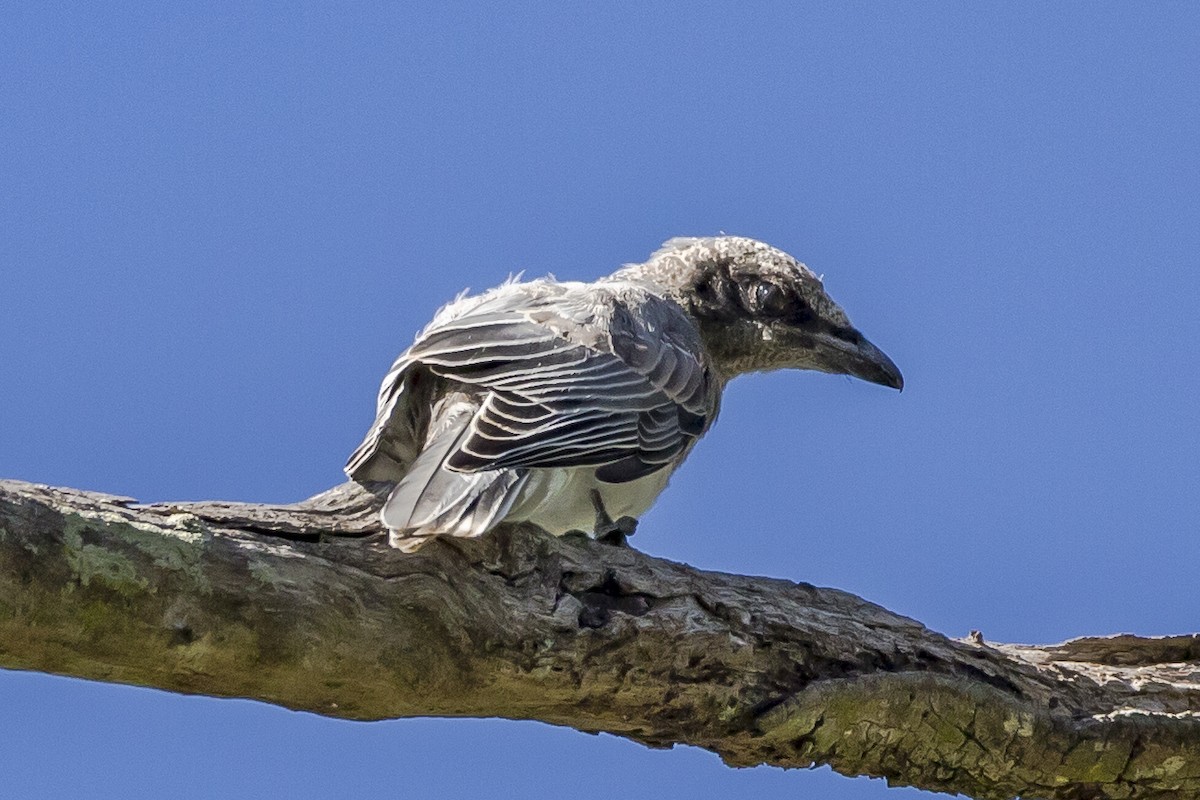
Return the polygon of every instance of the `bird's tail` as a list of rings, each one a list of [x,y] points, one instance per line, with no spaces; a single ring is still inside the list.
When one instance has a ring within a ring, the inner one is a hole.
[[[416,550],[433,536],[477,537],[491,529],[506,515],[518,496],[527,478],[527,470],[513,469],[460,472],[449,470],[444,463],[458,446],[478,408],[474,402],[461,396],[444,399],[433,412],[425,445],[402,479],[392,491],[382,510],[382,522],[389,529],[391,545],[408,553]]]

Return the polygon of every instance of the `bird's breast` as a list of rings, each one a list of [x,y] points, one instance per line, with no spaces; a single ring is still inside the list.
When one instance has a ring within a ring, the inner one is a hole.
[[[622,483],[605,483],[596,479],[596,467],[531,469],[525,485],[504,521],[511,522],[530,522],[555,535],[562,535],[571,531],[593,532],[596,522],[596,513],[592,492],[598,490],[608,516],[614,520],[627,516],[638,518],[647,511],[665,487],[673,470],[669,466],[635,480]]]

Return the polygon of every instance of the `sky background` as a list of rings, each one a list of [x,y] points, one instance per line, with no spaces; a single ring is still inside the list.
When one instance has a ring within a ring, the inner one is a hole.
[[[153,499],[300,500],[342,480],[341,466],[372,420],[376,387],[391,361],[441,304],[465,287],[487,289],[514,271],[588,280],[645,257],[669,236],[735,233],[767,240],[812,266],[858,327],[902,367],[903,394],[841,377],[792,372],[741,378],[728,389],[721,419],[640,526],[635,547],[706,569],[775,576],[849,590],[955,637],[979,628],[992,641],[1052,642],[1087,634],[1199,631],[1200,391],[1200,6],[1190,3],[825,4],[136,3],[5,3],[0,28],[0,475]],[[24,673],[0,672],[0,770],[7,798],[647,797],[914,798],[933,795],[818,771],[731,770],[702,750],[651,751],[622,740],[526,722],[426,720],[350,724],[245,701],[205,699]]]

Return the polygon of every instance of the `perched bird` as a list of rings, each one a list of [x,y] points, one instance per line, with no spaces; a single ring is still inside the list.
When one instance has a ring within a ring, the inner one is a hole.
[[[670,476],[714,422],[726,382],[743,373],[788,368],[847,374],[901,390],[904,380],[895,364],[856,330],[809,269],[784,252],[749,238],[723,236],[671,239],[643,264],[629,265],[596,282],[512,281],[477,296],[463,296],[441,309],[386,375],[379,392],[376,421],[345,467],[352,480],[395,482],[381,514],[394,546],[411,551],[435,536],[477,537],[503,522],[530,522],[555,535],[578,532],[621,542],[665,487]]]

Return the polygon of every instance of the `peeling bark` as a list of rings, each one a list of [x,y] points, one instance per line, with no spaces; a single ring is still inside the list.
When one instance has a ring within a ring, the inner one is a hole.
[[[0,480],[0,666],[224,697],[244,697],[335,717],[363,720],[423,715],[534,719],[587,731],[605,731],[660,748],[683,742],[715,751],[730,765],[831,766],[843,774],[881,776],[896,784],[986,798],[1180,798],[1200,796],[1200,637],[1097,637],[1037,647],[950,639],[848,593],[777,580],[712,573],[590,541],[549,537],[524,527],[503,528],[480,540],[437,541],[411,556],[389,549],[375,522],[376,495],[349,483],[297,505],[273,506],[227,503],[140,504],[128,498]]]

